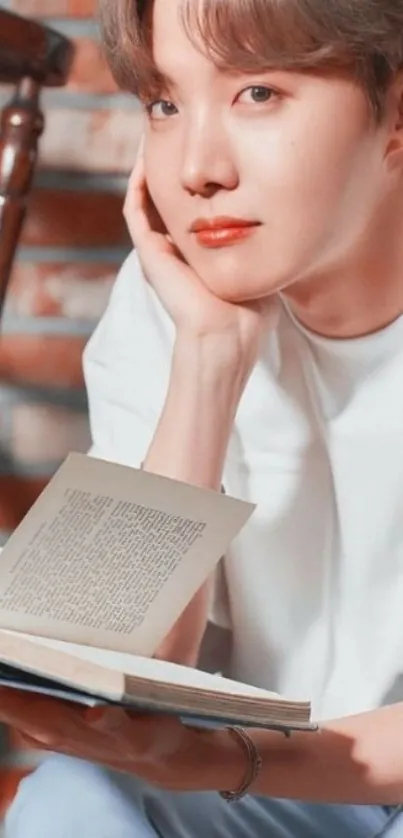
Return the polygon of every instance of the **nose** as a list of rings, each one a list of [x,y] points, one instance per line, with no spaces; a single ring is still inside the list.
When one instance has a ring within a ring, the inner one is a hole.
[[[194,116],[189,122],[185,132],[184,145],[182,159],[181,183],[183,188],[192,195],[200,195],[207,198],[212,196],[219,190],[232,190],[236,188],[239,182],[237,168],[232,151],[230,141],[224,126],[207,113],[198,117]]]

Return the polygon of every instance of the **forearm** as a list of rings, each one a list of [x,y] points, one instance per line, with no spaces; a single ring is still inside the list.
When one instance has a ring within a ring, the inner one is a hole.
[[[176,345],[173,356],[169,386],[164,406],[155,435],[143,465],[146,470],[206,488],[220,489],[224,462],[236,410],[242,389],[242,377],[234,359],[226,358],[220,359],[220,342],[210,342],[183,340]]]
[[[403,802],[403,703],[367,713],[325,723],[318,733],[294,733],[288,740],[281,734],[265,731],[253,731],[252,734],[263,758],[262,771],[252,790],[254,793],[275,798],[287,798],[315,802],[391,805]],[[224,745],[222,740],[223,761],[227,767],[228,777],[222,772],[221,788],[223,782],[231,788],[239,784],[245,770],[244,759],[241,749],[231,740]],[[215,781],[219,787],[218,776]]]
[[[173,357],[170,381],[165,403],[155,435],[144,463],[144,469],[202,487],[219,490],[228,443],[242,386],[240,370],[235,357],[228,353],[222,356],[222,343],[211,339],[206,341],[180,340],[176,345]],[[206,584],[194,598],[158,651],[156,656],[190,665],[196,665],[201,641],[205,632],[210,598],[210,582]]]

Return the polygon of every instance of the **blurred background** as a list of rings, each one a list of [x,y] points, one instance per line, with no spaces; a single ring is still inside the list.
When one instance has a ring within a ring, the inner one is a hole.
[[[85,451],[89,445],[87,409],[81,366],[82,350],[104,309],[116,274],[130,247],[121,209],[128,174],[134,162],[141,126],[141,114],[134,99],[118,92],[100,52],[96,19],[97,0],[0,0],[0,9],[43,22],[75,42],[75,55],[65,87],[42,90],[41,99],[45,122],[33,187],[29,196],[28,210],[6,297],[0,332],[0,546],[5,541],[70,450]],[[15,734],[6,730],[2,737],[2,757],[0,779],[0,813],[5,811],[20,779],[41,757],[22,749]],[[12,86],[0,84],[0,112],[5,108],[12,92]]]

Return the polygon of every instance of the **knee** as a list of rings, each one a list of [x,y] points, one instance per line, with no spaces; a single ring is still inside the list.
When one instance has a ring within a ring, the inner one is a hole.
[[[21,783],[17,796],[6,817],[5,834],[7,838],[89,838],[113,835],[117,838],[132,838],[133,834],[134,801],[129,802],[107,771],[95,765],[66,757],[55,756],[45,760],[38,769]]]

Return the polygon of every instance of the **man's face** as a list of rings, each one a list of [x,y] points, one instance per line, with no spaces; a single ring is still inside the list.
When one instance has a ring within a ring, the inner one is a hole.
[[[203,281],[217,296],[234,301],[263,297],[300,280],[318,276],[346,262],[365,239],[387,186],[386,148],[389,140],[386,124],[376,125],[364,91],[352,78],[338,74],[269,71],[252,74],[222,72],[189,41],[180,23],[179,0],[155,0],[153,11],[154,56],[159,69],[169,81],[159,101],[152,105],[147,122],[145,152],[146,175],[150,194],[173,241]],[[256,223],[251,229],[231,238],[224,230],[221,243],[190,231],[195,221],[226,216]]]

